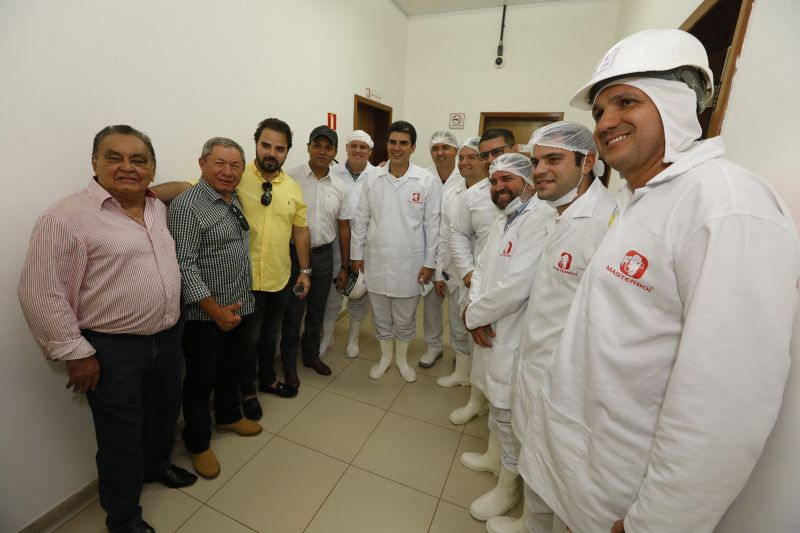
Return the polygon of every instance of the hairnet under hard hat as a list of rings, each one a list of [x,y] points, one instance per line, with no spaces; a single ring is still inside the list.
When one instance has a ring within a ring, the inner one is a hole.
[[[374,148],[374,143],[372,139],[369,134],[362,130],[354,130],[348,137],[346,143],[347,145],[353,141],[359,141],[367,144],[370,148]]]
[[[431,148],[437,144],[443,144],[447,145],[452,146],[457,149],[459,148],[458,142],[455,136],[450,132],[445,130],[435,131],[430,140],[429,148]]]
[[[582,125],[567,121],[559,121],[540,128],[534,131],[529,142],[531,154],[536,146],[544,146],[582,153],[586,156],[590,151],[597,156],[597,150],[591,130]],[[602,176],[604,169],[603,162],[597,157],[592,170],[596,176]]]
[[[532,164],[529,158],[519,153],[509,153],[501,155],[494,160],[491,165],[489,171],[489,177],[493,176],[497,171],[504,171],[518,176],[522,178],[529,184],[533,184],[532,175]]]
[[[475,152],[479,152],[480,137],[478,136],[468,138],[464,143],[463,142],[459,150],[459,151],[464,148],[468,148],[474,150]]]

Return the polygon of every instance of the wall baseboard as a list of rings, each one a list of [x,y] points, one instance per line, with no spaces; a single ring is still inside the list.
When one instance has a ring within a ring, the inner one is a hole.
[[[22,529],[19,533],[44,533],[52,531],[65,523],[72,518],[79,512],[95,501],[98,497],[98,480],[95,478],[82,488],[59,504],[54,507]]]

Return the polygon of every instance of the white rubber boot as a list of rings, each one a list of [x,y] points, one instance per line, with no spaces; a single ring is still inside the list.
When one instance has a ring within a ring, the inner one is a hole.
[[[475,417],[483,414],[487,412],[489,407],[488,400],[481,390],[477,387],[471,386],[470,397],[466,405],[456,409],[449,415],[450,422],[456,425],[460,425],[465,424]]]
[[[524,514],[519,518],[515,518],[504,516],[498,516],[490,518],[486,523],[486,529],[488,533],[526,533]]]
[[[476,519],[482,521],[486,521],[490,518],[503,515],[516,505],[519,501],[521,492],[520,487],[520,480],[518,475],[501,466],[500,472],[497,484],[495,487],[472,502],[469,509],[471,516]]]
[[[453,373],[447,376],[444,376],[437,379],[437,385],[443,387],[468,386],[470,382],[471,358],[468,354],[456,351],[455,354],[455,369]]]
[[[440,349],[433,349],[428,347],[423,355],[418,362],[418,366],[422,368],[430,368],[434,366],[438,360],[443,357],[443,351]]]
[[[410,342],[395,339],[395,351],[396,363],[399,371],[404,380],[408,382],[413,382],[417,380],[417,376],[415,370],[407,363],[407,353]]]
[[[487,448],[484,453],[472,452],[464,452],[460,457],[460,463],[465,467],[474,471],[490,472],[497,476],[500,473],[501,461],[500,457],[501,451],[498,439],[495,432],[490,432]]]
[[[346,352],[347,357],[353,358],[358,356],[360,352],[358,343],[361,323],[361,321],[353,320],[351,319],[349,323],[348,338]]]
[[[336,319],[332,320],[325,320],[323,323],[323,332],[319,352],[320,356],[325,354],[332,343],[335,329]]]
[[[386,340],[380,340],[379,343],[381,351],[381,358],[379,362],[372,366],[369,372],[369,376],[373,379],[377,379],[381,378],[389,367],[391,365],[394,353],[394,343],[393,339],[388,339]]]

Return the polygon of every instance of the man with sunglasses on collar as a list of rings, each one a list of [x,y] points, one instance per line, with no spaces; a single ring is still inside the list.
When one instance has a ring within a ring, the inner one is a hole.
[[[200,159],[201,179],[192,188],[181,194],[169,206],[168,224],[176,244],[176,253],[181,274],[184,327],[183,344],[186,368],[183,391],[183,407],[185,426],[181,433],[186,447],[191,454],[194,469],[202,478],[213,479],[220,474],[220,465],[210,445],[211,427],[209,401],[213,391],[216,426],[218,431],[231,431],[243,436],[256,436],[263,430],[259,423],[243,418],[239,406],[239,372],[247,340],[247,328],[254,310],[249,254],[249,225],[242,212],[236,189],[241,180],[245,164],[244,151],[237,142],[217,136],[207,141],[203,147]]]

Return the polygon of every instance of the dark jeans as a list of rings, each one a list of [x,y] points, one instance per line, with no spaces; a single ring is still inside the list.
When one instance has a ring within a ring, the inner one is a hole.
[[[213,390],[215,419],[217,424],[231,424],[241,419],[239,392],[239,379],[247,345],[247,328],[252,315],[242,317],[241,323],[231,331],[225,332],[219,329],[213,321],[193,320],[185,322],[183,338],[183,349],[186,362],[186,374],[183,386],[183,409],[185,425],[182,435],[186,448],[193,454],[201,453],[209,448],[211,433],[211,418],[209,410],[209,401]]]
[[[333,250],[332,245],[312,250],[310,265],[312,269],[310,290],[306,298],[302,300],[292,294],[289,299],[283,320],[281,340],[281,351],[284,368],[295,367],[299,340],[303,361],[307,362],[319,356],[320,338],[325,309],[333,277]],[[292,276],[295,280],[299,272],[299,265],[295,251],[293,246],[291,250],[292,264]],[[304,332],[300,340],[300,329],[304,313],[305,317]]]
[[[86,330],[82,334],[95,348],[100,367],[100,378],[96,389],[87,393],[94,421],[98,449],[96,461],[98,471],[100,504],[107,513],[106,524],[111,533],[129,531],[143,520],[139,501],[144,476],[157,476],[171,465],[169,456],[174,444],[174,436],[181,400],[181,379],[183,360],[180,343],[182,327],[180,323],[168,330],[149,336],[103,334]]]
[[[276,378],[274,365],[277,337],[287,303],[296,279],[291,277],[284,288],[276,292],[253,291],[255,302],[255,311],[245,330],[247,348],[245,352],[241,375],[240,388],[242,396],[248,396],[255,395],[256,388],[255,383],[257,376],[260,384],[267,386],[272,384]]]

